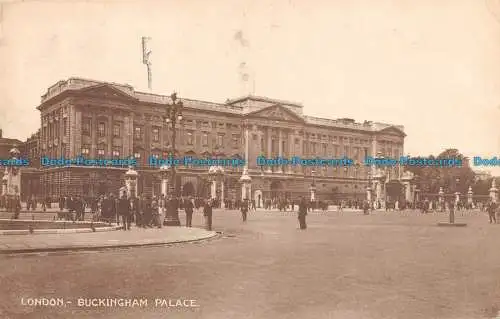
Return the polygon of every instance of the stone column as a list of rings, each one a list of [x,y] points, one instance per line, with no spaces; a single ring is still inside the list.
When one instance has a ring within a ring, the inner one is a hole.
[[[272,156],[272,142],[271,137],[272,133],[271,131],[271,127],[267,127],[267,158],[271,158]],[[271,165],[266,167],[266,172],[268,173],[272,173]]]
[[[245,166],[248,167],[249,167],[249,127],[247,124],[245,127]]]
[[[405,189],[405,200],[408,202],[412,202],[411,189],[411,183],[409,181],[404,183]]]
[[[280,158],[283,157],[283,142],[282,129],[279,129],[279,133],[278,146],[279,153],[278,155]],[[283,173],[282,167],[280,164],[277,168],[277,173]]]
[[[378,179],[375,184],[376,192],[376,207],[378,207],[378,206],[379,201],[382,205],[383,200],[382,199],[382,188],[381,183]]]
[[[216,198],[216,197],[217,181],[215,180],[212,181],[211,192],[211,198]]]
[[[294,148],[295,138],[293,132],[288,135],[289,142],[288,157],[290,159],[295,155],[294,152]],[[287,165],[287,172],[288,174],[292,174],[293,173],[293,169],[291,165]]]
[[[310,186],[310,201],[314,201],[316,200],[315,196],[316,192],[316,187],[314,186]]]
[[[473,193],[472,188],[470,185],[467,193],[467,200],[468,204],[472,207],[473,201]]]
[[[368,202],[371,203],[372,199],[371,188],[372,187],[368,186],[366,192],[367,197],[366,197]]]
[[[161,185],[161,194],[167,197],[168,193],[168,178],[162,176]]]
[[[8,173],[4,173],[4,176],[2,180],[2,195],[7,195],[7,182],[8,178],[6,174]]]
[[[113,116],[111,113],[108,118],[108,123],[106,123],[106,130],[105,134],[106,138],[107,149],[106,154],[107,152],[107,158],[111,158],[112,157],[113,145]]]
[[[134,170],[133,167],[129,167],[129,169],[125,174],[125,180],[127,196],[129,199],[132,195],[137,196],[138,196],[138,187],[137,183],[138,179],[138,175],[137,171]]]
[[[444,202],[444,192],[443,187],[440,187],[438,194],[438,200],[440,205],[442,205]]]
[[[456,191],[458,192],[455,192],[455,204],[459,203],[460,199],[460,192]]]
[[[224,181],[223,179],[220,181],[221,185],[221,208],[225,208],[225,204],[224,199],[225,199],[224,194],[224,189],[225,189],[224,185]]]
[[[496,183],[495,179],[493,179],[492,184],[492,186],[489,191],[490,193],[490,197],[492,201],[492,202],[497,203],[498,197],[498,189],[496,187]]]

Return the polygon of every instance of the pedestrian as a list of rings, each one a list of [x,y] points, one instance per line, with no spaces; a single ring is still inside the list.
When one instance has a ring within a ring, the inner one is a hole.
[[[242,218],[243,222],[246,222],[247,218],[247,214],[249,209],[248,210],[249,204],[248,199],[244,199],[242,206],[241,204],[241,209],[240,209],[242,214]]]
[[[369,215],[370,204],[369,204],[368,200],[365,200],[363,204],[363,209],[364,215]]]
[[[184,200],[183,206],[185,211],[186,217],[186,227],[192,227],[192,219],[194,206],[191,196],[189,196],[187,200]]]
[[[212,205],[212,201],[209,197],[205,202],[203,210],[203,212],[205,219],[206,229],[210,231],[212,230],[212,212],[213,214]]]
[[[308,208],[307,202],[305,198],[301,196],[300,199],[298,211],[298,217],[300,229],[306,229],[307,227],[306,223],[306,219]]]
[[[498,207],[496,202],[490,201],[490,202],[487,209],[488,210],[489,218],[489,222],[492,223],[497,223],[496,216],[497,207]]]
[[[122,217],[123,226],[123,230],[130,230],[131,220],[131,212],[129,199],[127,199],[127,194],[124,192],[118,203],[118,211],[119,213]]]

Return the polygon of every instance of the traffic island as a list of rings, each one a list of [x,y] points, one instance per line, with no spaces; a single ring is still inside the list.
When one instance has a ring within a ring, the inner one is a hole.
[[[0,242],[0,254],[29,253],[64,251],[99,250],[147,246],[158,246],[183,243],[192,242],[214,238],[220,235],[216,232],[203,230],[198,228],[176,227],[170,227],[166,228],[154,228],[150,229],[134,228],[130,231],[111,231],[105,232],[73,233],[39,234],[35,236],[19,235],[2,236],[2,242]]]

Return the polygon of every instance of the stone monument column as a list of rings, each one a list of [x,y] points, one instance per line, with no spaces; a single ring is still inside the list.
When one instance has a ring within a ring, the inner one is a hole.
[[[165,196],[165,198],[167,197],[168,193],[168,174],[170,170],[170,166],[162,166],[161,168],[160,166],[161,184],[161,194]]]
[[[250,195],[251,197],[251,191],[250,186],[251,182],[251,178],[248,174],[248,170],[247,167],[244,167],[244,170],[242,175],[240,178],[240,183],[242,183],[242,192],[241,196],[242,200],[247,199],[251,200]]]
[[[136,197],[138,194],[138,187],[137,183],[138,175],[137,171],[134,170],[132,166],[130,166],[128,170],[125,174],[125,180],[127,197],[129,198],[133,196]]]
[[[212,181],[211,190],[211,198],[216,198],[217,182],[218,181],[214,180]]]
[[[470,185],[467,193],[467,201],[471,208],[472,208],[473,202],[473,193],[472,188]]]
[[[496,187],[496,182],[493,178],[492,185],[489,191],[490,193],[490,197],[492,201],[492,202],[497,203],[498,199],[498,189]]]

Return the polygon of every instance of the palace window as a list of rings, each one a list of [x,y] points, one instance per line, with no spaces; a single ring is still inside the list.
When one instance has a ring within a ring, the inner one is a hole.
[[[112,156],[115,157],[120,157],[120,152],[121,148],[119,147],[114,147],[112,152]]]
[[[193,133],[191,132],[187,132],[187,145],[193,145]]]
[[[81,155],[84,156],[88,156],[90,153],[90,145],[83,145],[81,151]]]
[[[349,157],[350,153],[349,155],[349,146],[345,145],[347,146],[344,146],[344,155],[345,157]]]
[[[322,144],[322,148],[323,156],[327,156],[327,146],[326,144]]]
[[[98,125],[98,133],[99,137],[105,137],[106,135],[106,123],[104,122],[99,122]]]
[[[116,137],[120,137],[121,125],[118,123],[114,123],[113,128],[113,136]]]
[[[91,134],[91,120],[87,118],[85,118],[84,120],[83,118],[82,129],[82,134],[88,136],[92,135]],[[46,135],[45,133],[44,135]]]
[[[220,134],[217,137],[217,146],[219,146],[219,147],[223,146],[224,142],[224,135]]]
[[[265,151],[265,145],[264,138],[261,138],[260,144],[261,148],[260,146],[261,150],[260,150],[263,154]]]
[[[208,146],[208,135],[207,133],[203,133],[202,138],[202,145],[204,146]]]
[[[135,127],[134,130],[134,139],[137,140],[142,140],[142,128],[140,127]]]
[[[160,139],[160,132],[159,128],[155,127],[152,130],[152,138],[154,142],[158,142]]]
[[[361,160],[359,158],[359,149],[360,148],[356,147],[354,149],[354,159],[357,161]]]
[[[236,134],[233,134],[232,137],[232,144],[233,148],[235,148],[239,147],[240,141],[240,136]],[[256,135],[254,135],[254,140],[256,140]]]
[[[369,153],[368,149],[366,146],[364,149],[364,158],[367,158]]]
[[[101,157],[105,156],[105,145],[102,144],[98,146],[97,153],[98,157]]]

